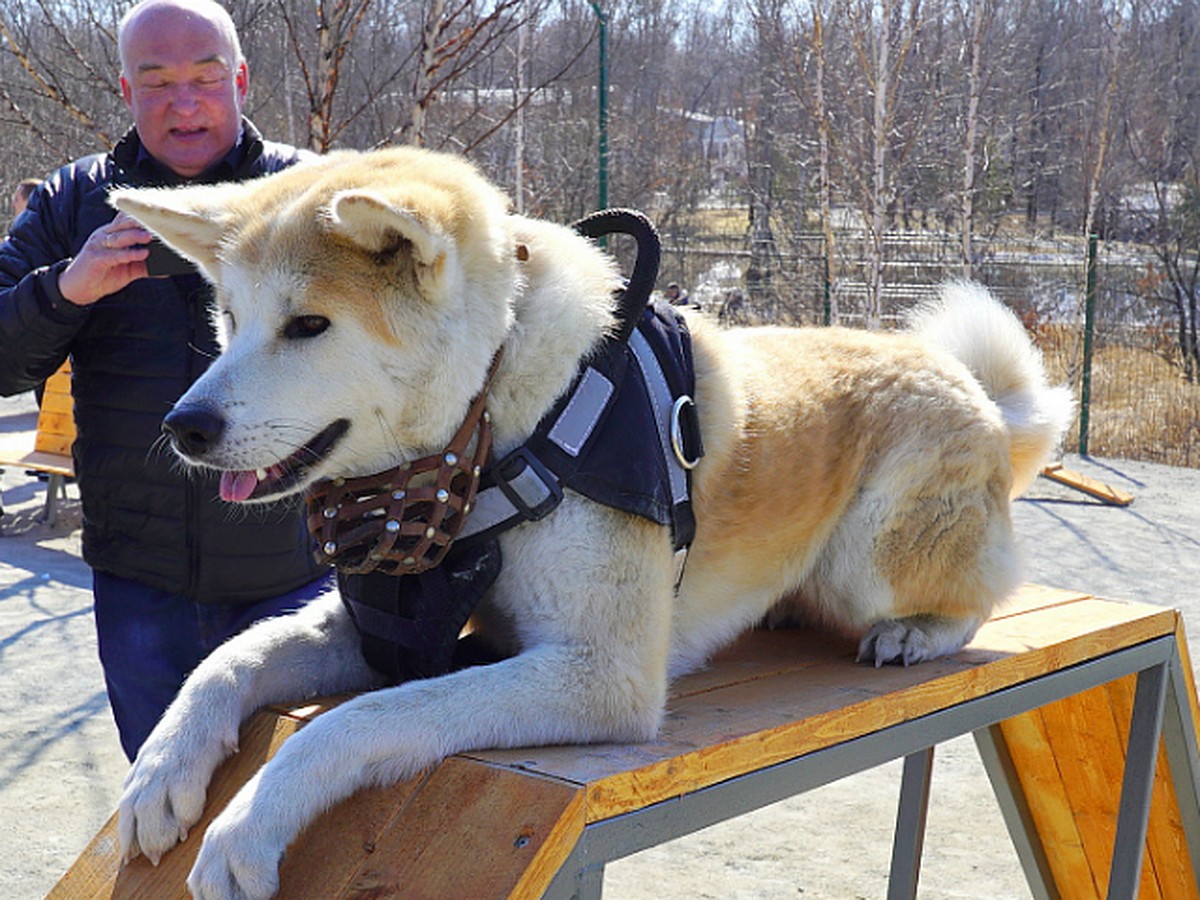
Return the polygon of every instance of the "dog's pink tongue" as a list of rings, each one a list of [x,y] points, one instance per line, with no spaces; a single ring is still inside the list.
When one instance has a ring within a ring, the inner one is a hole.
[[[221,474],[220,487],[220,497],[227,502],[242,502],[249,498],[258,484],[258,479],[254,472],[246,471],[226,471]]]

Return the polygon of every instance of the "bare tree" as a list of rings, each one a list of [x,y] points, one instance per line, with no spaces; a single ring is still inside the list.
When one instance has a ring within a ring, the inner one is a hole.
[[[1151,246],[1157,265],[1148,266],[1147,289],[1157,295],[1174,320],[1175,343],[1170,358],[1178,364],[1186,381],[1200,383],[1200,163],[1200,121],[1195,100],[1200,94],[1200,50],[1196,40],[1200,25],[1200,13],[1193,2],[1168,3],[1160,16],[1144,24],[1131,37],[1134,54],[1145,63],[1126,86],[1135,101],[1126,104],[1122,132],[1140,182],[1126,203],[1127,237]]]
[[[862,142],[869,179],[858,179],[858,193],[870,242],[870,256],[868,261],[866,322],[869,328],[881,328],[883,311],[884,265],[884,234],[887,224],[887,210],[894,196],[894,172],[889,169],[891,151],[896,142],[898,95],[903,83],[905,65],[918,31],[921,8],[921,0],[858,0],[849,18],[851,40],[871,102],[870,109],[861,121],[867,138]]]

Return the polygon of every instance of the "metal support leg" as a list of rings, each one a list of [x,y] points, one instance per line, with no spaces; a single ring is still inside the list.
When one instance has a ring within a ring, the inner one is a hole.
[[[1147,832],[1156,760],[1162,728],[1167,684],[1167,662],[1141,671],[1138,675],[1121,795],[1108,893],[1109,900],[1131,900],[1137,896]]]
[[[42,521],[50,527],[55,527],[57,520],[57,500],[66,498],[66,484],[64,476],[57,474],[49,474],[46,485],[46,497],[44,505]]]
[[[1046,854],[1039,838],[1030,809],[1001,729],[999,725],[992,725],[972,733],[1031,892],[1035,900],[1059,900],[1060,896]]]
[[[894,841],[888,892],[888,900],[912,900],[916,895],[927,817],[934,750],[932,746],[905,757]]]
[[[577,874],[574,900],[601,900],[605,865],[600,864],[586,867]]]
[[[1196,724],[1193,718],[1188,688],[1189,683],[1183,669],[1180,657],[1177,653],[1170,662],[1170,672],[1163,728],[1163,740],[1180,813],[1194,879],[1200,885],[1200,750],[1197,746]]]

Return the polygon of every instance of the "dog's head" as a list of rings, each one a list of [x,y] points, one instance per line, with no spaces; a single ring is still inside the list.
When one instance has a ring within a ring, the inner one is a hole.
[[[460,424],[511,324],[516,277],[506,198],[462,158],[407,148],[368,153],[337,153],[252,182],[224,185],[114,191],[111,201],[192,261],[215,286],[223,353],[179,401],[163,424],[177,452],[189,463],[222,470],[221,496],[233,501],[266,501],[301,491],[319,479],[374,473],[441,448]]]

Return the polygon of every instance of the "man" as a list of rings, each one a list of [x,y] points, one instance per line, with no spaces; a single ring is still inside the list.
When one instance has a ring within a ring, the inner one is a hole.
[[[0,395],[29,390],[71,356],[78,437],[73,450],[83,509],[83,552],[93,572],[96,627],[109,696],[124,750],[131,760],[190,670],[216,645],[257,618],[294,608],[324,589],[324,571],[313,561],[300,509],[235,514],[219,500],[216,480],[186,474],[160,438],[160,420],[218,352],[209,310],[210,290],[197,273],[148,278],[149,233],[124,215],[116,216],[105,200],[112,185],[163,185],[249,178],[288,167],[301,157],[296,149],[265,141],[241,112],[248,88],[248,71],[230,15],[212,0],[144,0],[126,14],[118,29],[122,92],[134,125],[112,152],[86,157],[60,169],[32,194],[26,211],[0,247]]]

